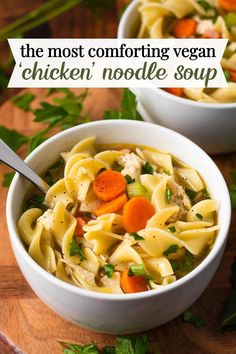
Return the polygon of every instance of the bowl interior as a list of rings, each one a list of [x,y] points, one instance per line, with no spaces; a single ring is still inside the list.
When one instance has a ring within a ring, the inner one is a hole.
[[[52,165],[59,157],[60,152],[67,151],[80,140],[93,135],[97,137],[97,143],[127,143],[144,145],[168,152],[199,171],[207,185],[211,194],[219,203],[219,221],[221,229],[217,237],[216,243],[211,252],[198,268],[206,265],[209,259],[215,255],[224,244],[226,239],[230,221],[231,209],[228,190],[224,180],[220,172],[214,163],[206,153],[188,139],[177,133],[168,129],[149,123],[129,121],[103,121],[85,124],[65,131],[54,136],[37,148],[26,160],[29,165],[38,173],[42,173],[46,169]],[[17,228],[17,224],[21,211],[22,203],[31,184],[17,174],[13,181],[9,191],[7,203],[7,210],[8,228],[10,225],[10,234],[14,249],[16,246],[30,258],[26,252],[21,242]],[[198,269],[196,269],[180,280],[192,275]]]

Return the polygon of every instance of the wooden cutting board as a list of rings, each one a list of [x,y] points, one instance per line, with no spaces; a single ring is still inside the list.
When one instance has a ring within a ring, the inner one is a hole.
[[[0,210],[0,354],[15,353],[40,354],[58,354],[62,352],[58,341],[62,340],[84,344],[95,342],[100,347],[113,344],[115,340],[114,336],[98,334],[78,327],[67,322],[54,313],[37,298],[24,279],[16,263],[9,240],[5,217],[5,205],[7,190],[0,187],[0,195],[1,199]],[[230,289],[229,279],[231,266],[236,253],[236,215],[234,211],[233,219],[226,251],[218,271],[210,285],[193,307],[192,310],[201,316],[206,323],[205,327],[198,329],[178,318],[167,324],[148,333],[150,342],[156,346],[162,354],[236,354],[236,332],[224,332],[220,327],[221,314],[229,295]],[[102,118],[104,110],[119,107],[121,94],[121,90],[109,89],[92,89],[86,101],[86,111],[89,117],[96,119]],[[0,124],[16,129],[26,134],[32,134],[39,126],[32,122],[32,114],[24,112],[7,102],[0,109]],[[236,169],[236,154],[220,156],[213,158],[227,179],[230,170]],[[45,89],[31,89],[26,91],[33,92],[37,98],[33,104],[35,108],[45,96]],[[0,166],[0,185],[2,176],[7,170],[4,166]]]

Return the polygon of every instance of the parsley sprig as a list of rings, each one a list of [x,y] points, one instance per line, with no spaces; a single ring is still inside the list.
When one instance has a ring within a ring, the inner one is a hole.
[[[84,346],[62,342],[59,343],[63,346],[63,354],[100,354],[98,353],[106,354],[148,354],[148,339],[146,335],[141,335],[133,339],[125,336],[118,336],[115,346],[105,346],[100,352],[96,345],[92,343],[93,344],[88,344]],[[161,354],[157,349],[154,354]]]
[[[113,110],[105,111],[104,115],[104,119],[126,119],[137,120],[142,121],[143,120],[137,109],[137,101],[136,97],[129,89],[125,89],[121,103],[121,110]]]
[[[46,101],[41,102],[40,107],[36,109],[32,109],[31,104],[34,99],[34,95],[28,93],[26,94],[16,96],[12,98],[12,103],[25,111],[31,111],[33,115],[33,121],[36,123],[43,123],[44,127],[38,129],[37,133],[31,136],[27,136],[13,129],[9,129],[4,126],[0,126],[0,138],[16,152],[23,146],[27,146],[27,152],[30,153],[38,146],[54,133],[54,129],[60,130],[64,130],[80,124],[91,121],[88,117],[84,115],[84,102],[88,95],[88,90],[83,91],[79,96],[67,88],[60,88],[58,89],[49,89],[47,97],[54,93],[61,93],[61,96],[54,98],[52,103],[44,102]],[[125,89],[122,100],[122,104],[121,111],[116,110],[117,119],[122,119],[126,118],[132,120],[142,120],[137,110],[137,104],[135,96],[132,92],[127,89]],[[6,173],[3,177],[3,186],[8,188],[14,175],[14,173]],[[105,112],[106,119],[111,119],[114,111]]]

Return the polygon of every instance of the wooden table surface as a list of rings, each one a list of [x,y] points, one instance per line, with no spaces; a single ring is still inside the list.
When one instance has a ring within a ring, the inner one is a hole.
[[[55,314],[37,298],[25,281],[17,265],[11,249],[5,218],[5,204],[7,189],[0,188],[1,203],[0,208],[0,344],[0,354],[16,353],[39,354],[61,354],[61,348],[57,341],[62,340],[84,344],[94,341],[100,346],[114,344],[115,337],[94,333],[80,328],[65,321]],[[236,354],[236,332],[224,332],[220,327],[220,320],[222,311],[227,301],[230,290],[229,278],[231,265],[236,254],[236,244],[235,240],[236,228],[236,214],[234,210],[230,235],[225,254],[217,273],[208,288],[193,307],[193,311],[199,314],[206,322],[206,326],[200,329],[194,328],[191,324],[183,323],[182,319],[178,318],[168,324],[163,326],[148,333],[150,342],[156,345],[162,354]],[[77,8],[50,22],[50,24],[34,34],[39,38],[43,32],[45,36],[60,37],[115,37],[117,28],[118,15],[126,0],[119,0],[115,9],[108,11],[100,20],[95,18],[88,11]],[[86,110],[89,116],[95,119],[101,118],[105,109],[113,108],[119,106],[121,90],[103,89],[93,89],[86,103]],[[23,112],[7,101],[0,109],[0,123],[8,127],[17,129],[26,134],[31,134],[37,129],[32,120],[31,114]],[[42,0],[9,0],[0,2],[0,27],[26,12],[43,2]],[[230,170],[236,169],[236,153],[213,158],[227,179]],[[36,105],[44,97],[45,91],[41,89],[29,90],[37,95]],[[2,178],[2,174],[8,170],[0,165],[0,185]],[[4,50],[1,55],[6,56]],[[12,94],[9,89],[7,95]]]

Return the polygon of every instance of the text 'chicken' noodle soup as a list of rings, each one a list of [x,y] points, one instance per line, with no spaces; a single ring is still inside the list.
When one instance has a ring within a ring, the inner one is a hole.
[[[204,182],[196,170],[176,159],[169,154],[145,147],[129,145],[94,147],[96,137],[91,137],[81,141],[69,152],[61,152],[61,159],[45,173],[44,177],[51,186],[45,197],[38,195],[36,189],[27,199],[24,206],[24,212],[21,216],[18,225],[20,234],[30,256],[44,269],[63,281],[85,289],[106,293],[132,293],[158,289],[175,281],[190,272],[205,258],[212,248],[219,228],[217,224],[217,202],[211,198]]]

